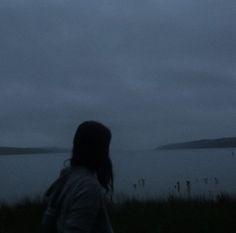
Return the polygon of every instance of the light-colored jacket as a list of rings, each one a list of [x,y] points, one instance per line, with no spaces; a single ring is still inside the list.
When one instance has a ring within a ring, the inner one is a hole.
[[[58,233],[113,233],[112,227],[105,207],[103,191],[95,175],[88,169],[84,167],[74,167],[63,170],[58,180],[57,179],[47,192],[47,195],[49,199],[49,205],[44,216],[50,216],[50,214],[55,214],[55,207],[58,214],[56,222]]]

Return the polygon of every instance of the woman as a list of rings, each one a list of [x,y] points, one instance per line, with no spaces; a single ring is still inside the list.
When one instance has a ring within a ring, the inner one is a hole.
[[[102,124],[94,121],[86,121],[79,126],[74,137],[72,155],[69,168],[63,169],[60,176],[51,186],[46,193],[46,196],[48,200],[48,206],[43,217],[42,227],[44,232],[73,233],[111,233],[113,232],[106,210],[104,202],[104,194],[103,189],[107,193],[113,190],[113,179],[112,164],[109,155],[109,147],[111,139],[111,133],[109,129]]]

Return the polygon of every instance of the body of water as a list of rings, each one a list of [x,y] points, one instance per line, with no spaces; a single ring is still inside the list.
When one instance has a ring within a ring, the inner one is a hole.
[[[236,193],[236,156],[233,149],[200,149],[196,150],[177,150],[155,151],[151,150],[141,151],[112,151],[111,156],[114,168],[115,184],[115,193],[139,197],[165,197],[171,194],[182,196],[186,196],[203,195],[209,197],[213,197],[217,194],[222,192],[235,195]],[[59,175],[60,171],[63,167],[63,162],[71,156],[68,154],[36,154],[32,155],[22,155],[0,156],[0,201],[13,202],[25,197],[32,197],[42,195],[49,185]]]

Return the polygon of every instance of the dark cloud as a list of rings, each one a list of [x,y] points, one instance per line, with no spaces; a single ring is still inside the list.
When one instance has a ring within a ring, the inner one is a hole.
[[[72,137],[77,124],[88,119],[100,120],[112,128],[114,136],[114,148],[143,148],[154,147],[161,143],[207,137],[235,136],[234,116],[236,115],[235,91],[236,33],[234,29],[236,8],[234,1],[189,1],[185,0],[177,1],[172,0],[124,1],[42,1],[41,2],[4,0],[0,8],[0,52],[0,102],[1,106],[0,121],[0,144],[15,145],[57,145],[70,146]]]

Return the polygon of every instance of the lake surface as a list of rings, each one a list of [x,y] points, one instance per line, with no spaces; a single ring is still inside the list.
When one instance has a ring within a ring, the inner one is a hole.
[[[236,195],[236,154],[233,149],[199,149],[197,150],[177,150],[155,151],[151,150],[139,151],[111,151],[111,157],[113,162],[115,179],[115,192],[117,195],[121,193],[127,195],[139,197],[165,197],[171,194],[183,196],[192,195],[204,195],[208,197],[213,197],[218,193],[225,192],[231,194]],[[58,175],[63,166],[63,162],[69,158],[70,154],[37,154],[33,155],[22,155],[0,156],[0,201],[14,202],[27,196],[32,197],[42,195],[49,185]],[[189,185],[187,187],[187,180]]]

